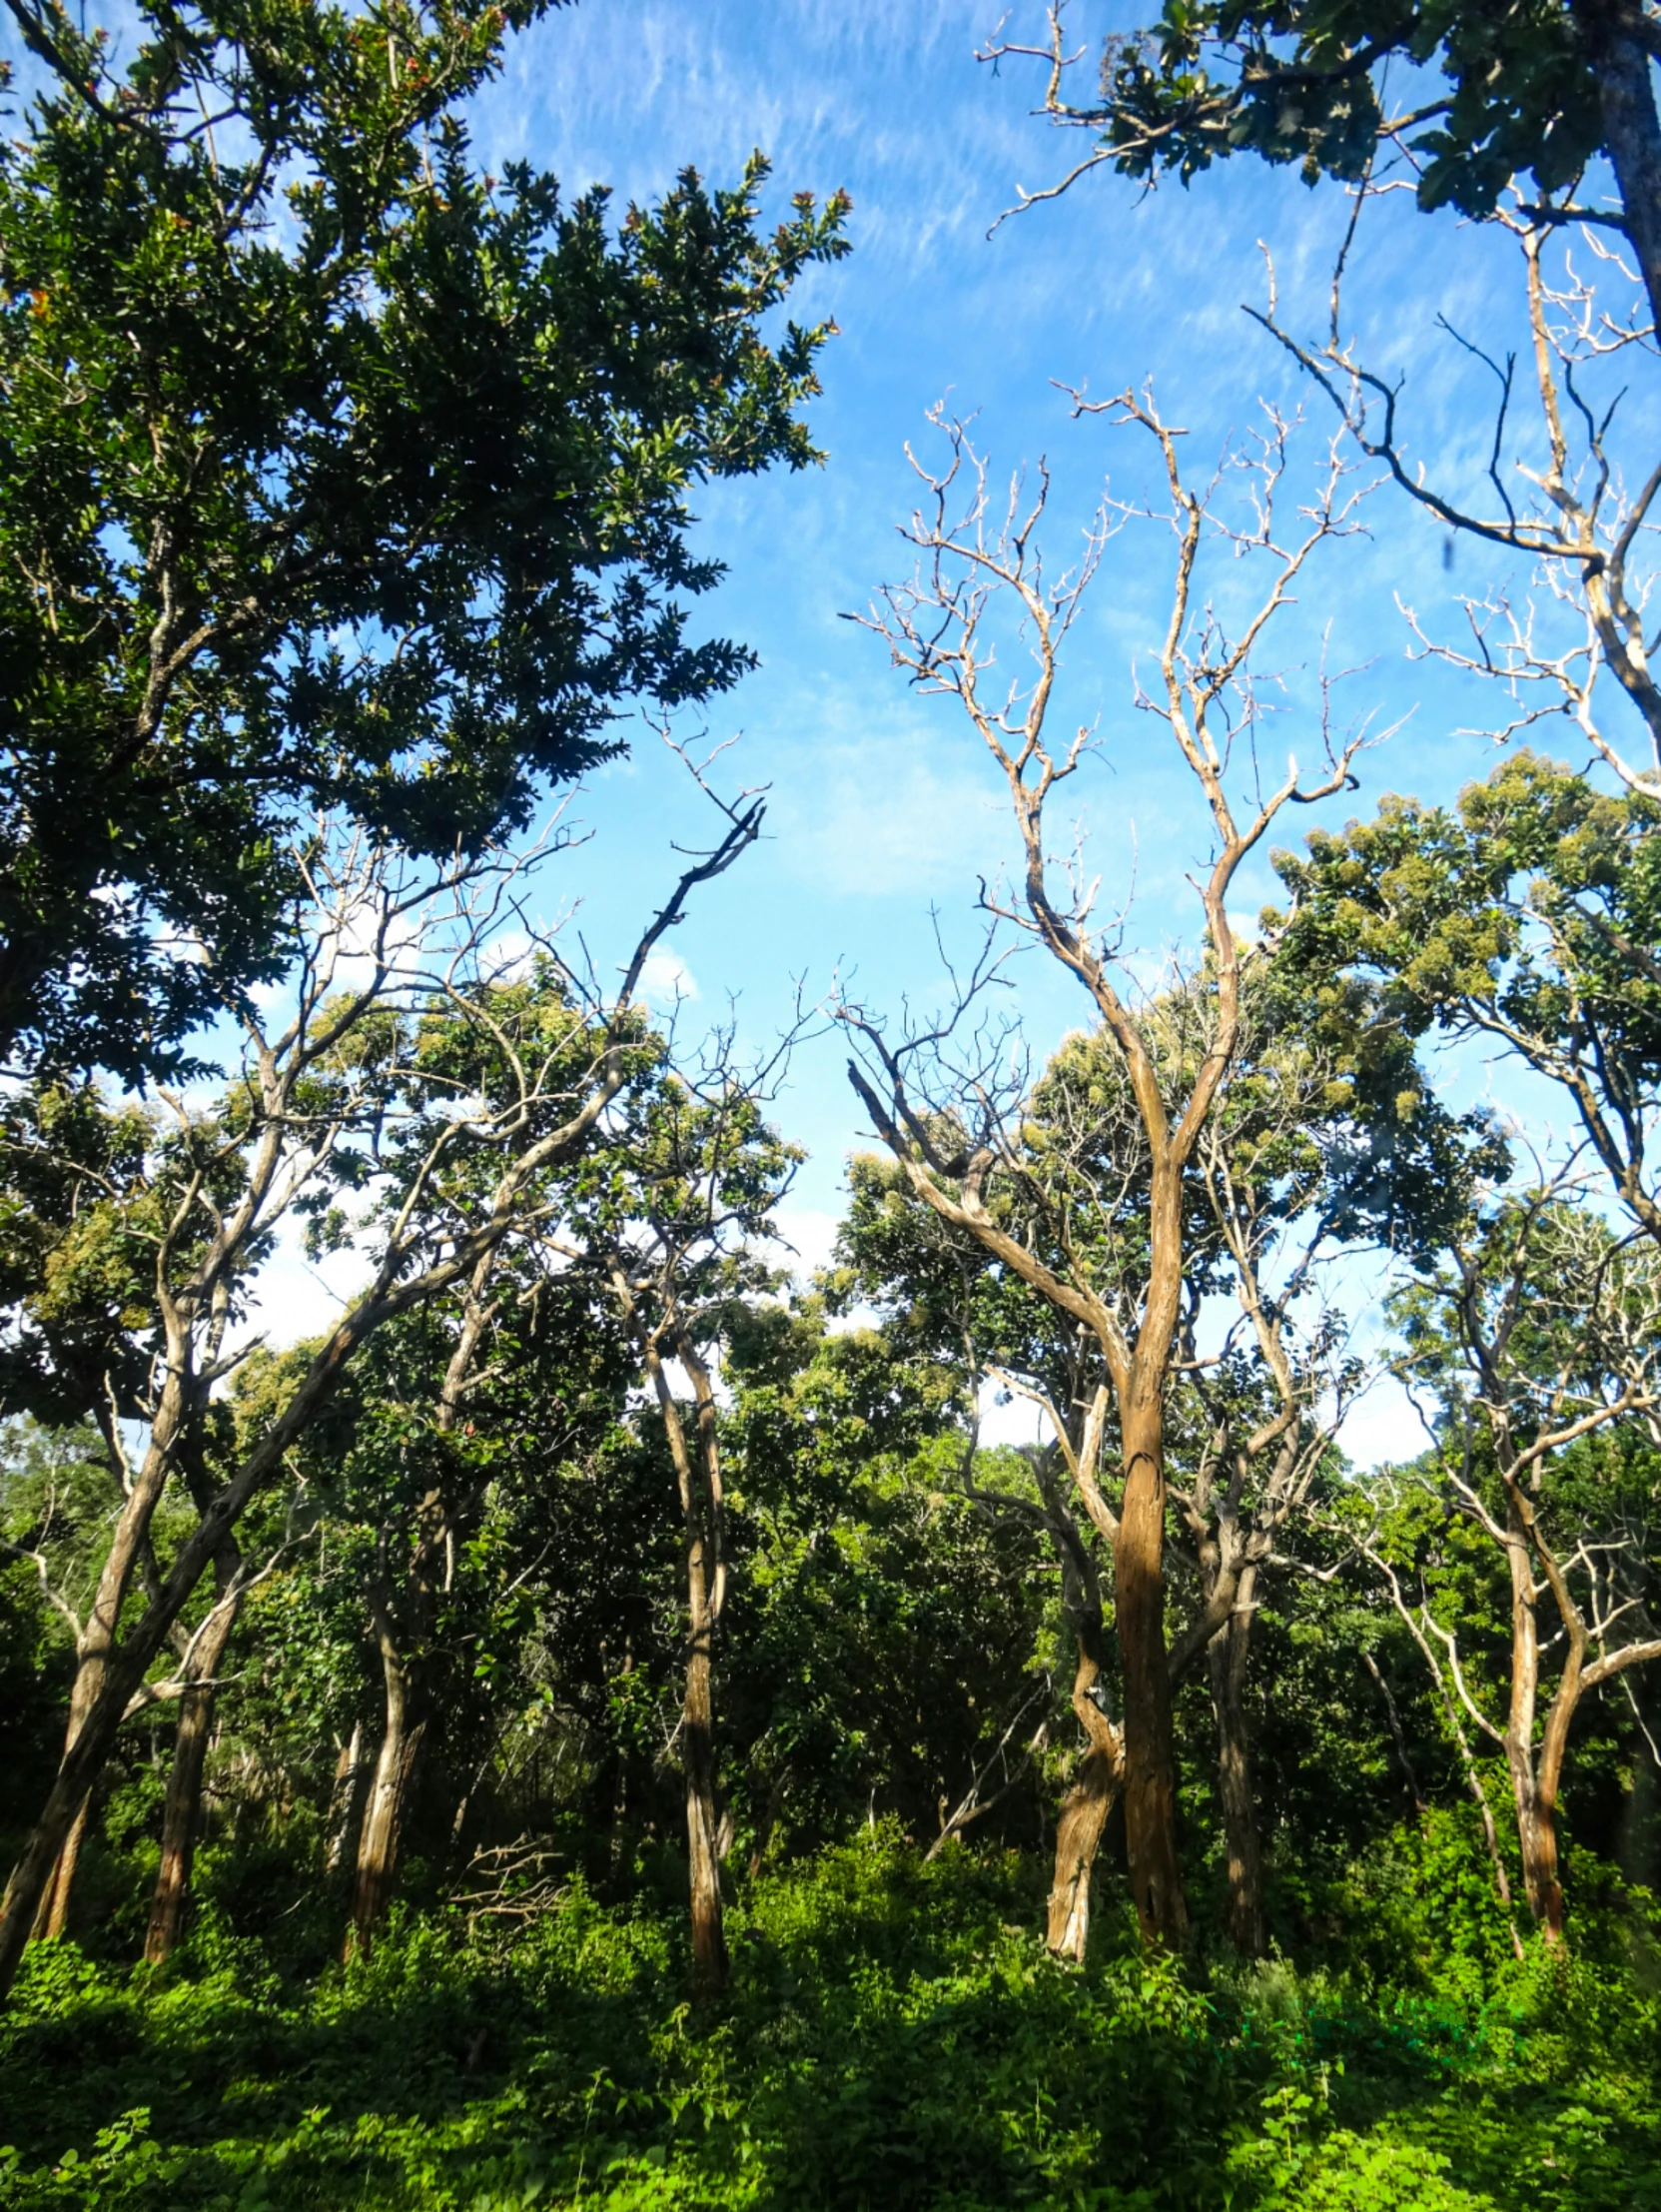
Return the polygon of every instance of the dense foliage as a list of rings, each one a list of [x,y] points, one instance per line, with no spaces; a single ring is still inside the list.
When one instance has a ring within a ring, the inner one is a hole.
[[[807,262],[840,253],[842,201],[759,228],[760,157],[733,189],[711,191],[689,171],[662,204],[613,217],[603,190],[568,203],[553,178],[517,164],[502,180],[482,174],[468,147],[465,101],[499,66],[502,37],[543,5],[298,6],[282,0],[146,5],[125,71],[105,35],[48,0],[13,10],[45,80],[0,159],[0,529],[9,774],[0,826],[0,1049],[13,1067],[102,1065],[130,1078],[175,1059],[180,1032],[293,953],[282,929],[293,825],[319,807],[340,809],[422,852],[524,826],[540,792],[616,748],[611,718],[632,697],[673,705],[720,692],[749,664],[742,646],[687,638],[685,603],[721,573],[687,549],[688,493],[699,481],[817,458],[798,409],[826,332],[788,327],[775,347],[758,330]]]

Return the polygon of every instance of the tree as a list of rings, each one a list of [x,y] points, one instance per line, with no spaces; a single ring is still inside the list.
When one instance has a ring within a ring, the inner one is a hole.
[[[1339,1220],[1351,1235],[1381,1228],[1377,1164],[1353,1141],[1366,1120],[1365,1086],[1309,1037],[1309,1008],[1261,948],[1245,964],[1241,1040],[1186,1176],[1183,1308],[1166,1405],[1167,1486],[1190,1600],[1168,1639],[1167,1665],[1173,1693],[1204,1659],[1210,1674],[1230,1878],[1231,1939],[1253,1956],[1266,1939],[1246,1691],[1252,1626],[1269,1574],[1289,1544],[1365,1372],[1319,1289],[1319,1261]],[[1048,1939],[1063,1955],[1085,1955],[1092,1863],[1124,1774],[1123,1732],[1107,1705],[1104,1551],[1111,1560],[1120,1522],[1100,1473],[1117,1458],[1119,1419],[1097,1341],[970,1235],[916,1198],[902,1172],[859,1168],[845,1243],[865,1289],[968,1365],[971,1401],[993,1380],[1040,1409],[1051,1441],[1026,1455],[1031,1484],[988,1483],[968,1454],[961,1479],[967,1496],[996,1518],[1020,1520],[1049,1539],[1062,1577],[1062,1611],[1079,1653],[1072,1701],[1089,1743],[1059,1815]],[[1117,1054],[1100,1032],[1068,1039],[1029,1096],[1018,1139],[986,1182],[987,1201],[1003,1232],[1052,1269],[1066,1268],[1114,1312],[1133,1315],[1147,1294],[1148,1145]],[[1203,979],[1169,988],[1140,1011],[1140,1024],[1169,1090],[1180,1086],[1204,1051],[1211,1022]],[[1416,1136],[1402,1128],[1392,1180],[1399,1199],[1434,1116]]]
[[[977,1240],[1098,1344],[1116,1414],[1124,1483],[1111,1537],[1125,1707],[1127,1837],[1137,1909],[1148,1941],[1176,1942],[1186,1921],[1177,1849],[1172,1710],[1165,1642],[1166,1405],[1184,1310],[1187,1177],[1241,1041],[1243,955],[1226,907],[1231,883],[1282,809],[1344,788],[1360,738],[1327,750],[1326,774],[1306,788],[1295,770],[1237,814],[1229,772],[1257,716],[1251,655],[1299,575],[1327,542],[1353,528],[1357,499],[1335,454],[1284,538],[1278,520],[1288,458],[1286,426],[1270,414],[1261,445],[1235,463],[1256,503],[1237,522],[1218,483],[1200,495],[1183,475],[1178,431],[1130,392],[1114,403],[1074,405],[1148,434],[1165,469],[1176,557],[1170,616],[1161,645],[1159,690],[1137,702],[1164,722],[1202,797],[1211,846],[1202,880],[1206,1033],[1197,1053],[1165,1063],[1147,1022],[1112,971],[1118,940],[1092,926],[1094,892],[1077,873],[1058,899],[1046,844],[1045,803],[1077,771],[1092,747],[1088,726],[1063,750],[1046,733],[1062,647],[1110,535],[1104,510],[1076,570],[1052,584],[1035,542],[1049,480],[1028,495],[1017,478],[1001,518],[990,500],[986,470],[960,426],[947,426],[949,460],[937,475],[914,463],[927,499],[905,534],[920,559],[910,583],[889,587],[868,620],[914,683],[957,698],[1006,781],[1022,845],[1020,905],[984,896],[996,917],[1017,924],[1084,987],[1141,1135],[1147,1260],[1139,1298],[1128,1308],[1107,1302],[1088,1265],[1068,1244],[1053,1267],[1006,1230],[988,1204],[988,1181],[1013,1155],[1025,1105],[992,1040],[953,1063],[953,1035],[996,971],[985,961],[942,1023],[892,1041],[864,1009],[845,1003],[840,1014],[866,1058],[849,1075],[876,1128],[926,1204]],[[1260,595],[1235,630],[1203,598],[1202,552],[1217,540],[1265,570]],[[991,621],[1012,601],[1034,664],[1030,684],[1007,687],[995,668]]]
[[[1058,1955],[1083,1960],[1089,1941],[1092,1874],[1105,1827],[1124,1785],[1124,1732],[1112,1709],[1108,1616],[1101,1547],[1112,1540],[1113,1516],[1095,1478],[1113,1439],[1102,1434],[1109,1407],[1094,1339],[1039,1300],[973,1235],[918,1198],[902,1165],[869,1157],[850,1163],[851,1203],[839,1245],[851,1289],[889,1312],[889,1328],[918,1352],[956,1363],[969,1433],[956,1472],[963,1498],[997,1530],[1018,1529],[1047,1544],[1060,1584],[1059,1609],[1074,1660],[1069,1705],[1085,1733],[1085,1754],[1075,1761],[1057,1816],[1054,1873],[1047,1911],[1047,1941]],[[993,1384],[1044,1409],[1051,1437],[1011,1465],[992,1465],[980,1446],[980,1397]],[[1042,1210],[1006,1181],[995,1197],[1003,1227],[1038,1249],[1050,1245]],[[1082,1513],[1069,1502],[1068,1486],[1077,1487]]]
[[[777,1234],[771,1216],[802,1156],[761,1119],[762,1075],[743,1079],[730,1059],[730,1040],[718,1040],[711,1065],[690,1078],[671,1079],[649,1101],[581,1215],[571,1260],[595,1264],[637,1349],[657,1404],[676,1481],[681,1518],[686,1601],[684,1690],[679,1731],[685,1788],[693,1965],[701,1989],[724,1988],[730,1973],[720,1885],[721,1844],[714,1700],[715,1660],[729,1575],[722,1445],[711,1358],[727,1303],[770,1280],[753,1247]],[[676,1362],[693,1392],[691,1436],[668,1371]]]
[[[490,1020],[491,953],[522,864],[463,860],[433,881],[406,859],[348,844],[344,862],[324,843],[305,863],[318,893],[295,1003],[286,1025],[241,1008],[246,1063],[221,1112],[204,1117],[176,1098],[176,1138],[134,1169],[131,1208],[116,1203],[109,1238],[118,1251],[141,1250],[149,1291],[133,1322],[148,1352],[150,1382],[139,1404],[147,1436],[111,1545],[78,1666],[66,1748],[51,1792],[0,1906],[0,1994],[14,1973],[38,1904],[132,1700],[205,1572],[253,1499],[269,1486],[362,1347],[384,1326],[472,1276],[486,1255],[540,1214],[546,1175],[588,1149],[620,1094],[656,1062],[634,996],[643,964],[695,886],[724,871],[758,834],[762,806],[730,810],[716,847],[690,865],[634,947],[615,996],[583,1000],[580,978],[564,972],[587,1016],[557,1051],[536,1030],[521,1040]],[[256,1438],[250,1439],[133,1617],[126,1603],[158,1507],[216,1381],[237,1363],[226,1334],[248,1273],[284,1215],[302,1201],[325,1205],[343,1177],[348,1188],[387,1179],[398,1197],[374,1227],[366,1281]],[[501,1088],[471,1091],[406,1057],[407,1017],[437,995],[457,1014],[476,1016],[502,1060]],[[469,1211],[457,1218],[425,1204],[468,1157],[489,1163]]]
[[[1427,1590],[1411,1608],[1396,1565],[1374,1544],[1368,1546],[1447,1702],[1479,1803],[1482,1796],[1459,1721],[1459,1709],[1504,1756],[1512,1792],[1527,1900],[1533,1918],[1551,1944],[1563,1939],[1563,1895],[1559,1872],[1558,1807],[1571,1730],[1582,1697],[1661,1656],[1656,1626],[1650,1515],[1653,1454],[1660,1437],[1655,1367],[1661,1272],[1648,1243],[1624,1243],[1558,1178],[1491,1208],[1450,1245],[1441,1264],[1403,1295],[1408,1375],[1434,1394],[1438,1412],[1435,1478],[1447,1504],[1504,1561],[1510,1649],[1503,1672],[1504,1718],[1496,1721],[1471,1686],[1454,1620]]]
[[[688,492],[700,481],[817,459],[798,414],[830,326],[759,336],[805,265],[843,253],[843,196],[759,230],[760,156],[735,190],[710,193],[690,170],[657,207],[631,207],[613,233],[603,190],[565,204],[553,179],[518,165],[499,181],[477,173],[463,121],[466,100],[499,66],[504,34],[540,14],[545,1],[396,0],[372,9],[271,0],[144,0],[129,68],[59,0],[7,0],[43,83],[21,139],[0,156],[0,370],[7,410],[0,464],[0,669],[10,729],[0,829],[0,1055],[15,1069],[108,1067],[130,1083],[178,1063],[184,1034],[245,983],[283,971],[292,824],[322,806],[418,855],[471,851],[525,823],[540,788],[617,749],[607,723],[630,696],[672,704],[718,693],[750,663],[739,645],[688,639],[682,597],[709,589],[721,566],[687,550]]]
[[[1098,165],[1147,182],[1172,172],[1185,181],[1242,151],[1277,164],[1297,163],[1308,184],[1325,174],[1352,184],[1368,176],[1382,150],[1403,154],[1414,173],[1418,205],[1486,219],[1518,177],[1530,176],[1549,223],[1590,220],[1619,231],[1635,252],[1656,324],[1661,326],[1661,137],[1650,65],[1661,53],[1661,18],[1642,0],[1169,0],[1157,24],[1106,39],[1097,100],[1074,104],[1063,97],[1066,73],[1081,57],[1065,51],[1065,0],[1051,0],[1044,46],[993,41],[981,58],[1024,55],[1042,59],[1050,72],[1042,111],[1058,126],[1090,132],[1098,142],[1060,185],[1022,200],[1050,199]],[[1611,163],[1619,196],[1617,215],[1575,203],[1586,169],[1601,153]]]
[[[1284,956],[1312,979],[1360,976],[1371,993],[1338,1018],[1409,1039],[1433,1032],[1495,1043],[1561,1092],[1617,1203],[1646,1235],[1661,1244],[1661,1202],[1649,1157],[1661,1080],[1661,860],[1656,799],[1645,790],[1600,794],[1580,774],[1521,750],[1444,808],[1386,795],[1374,820],[1311,835],[1306,858],[1278,852],[1273,862],[1292,896]]]
[[[1351,211],[1332,265],[1327,326],[1318,337],[1286,325],[1270,264],[1267,307],[1247,310],[1308,377],[1360,454],[1385,468],[1398,491],[1448,534],[1443,556],[1450,567],[1455,538],[1482,556],[1521,559],[1527,580],[1504,574],[1461,598],[1466,634],[1451,643],[1407,616],[1424,654],[1498,688],[1504,702],[1482,731],[1500,744],[1558,716],[1571,718],[1593,753],[1629,788],[1654,791],[1661,768],[1661,700],[1644,623],[1654,573],[1652,508],[1661,484],[1645,432],[1625,400],[1632,353],[1653,347],[1661,269],[1661,157],[1648,67],[1661,27],[1642,5],[1528,5],[1429,10],[1185,8],[1168,11],[1157,66],[1147,43],[1110,44],[1109,79],[1141,80],[1165,119],[1157,127],[1109,101],[1132,168],[1254,145],[1289,156],[1308,122],[1304,101],[1360,133],[1349,153],[1308,139],[1309,176],[1325,167],[1344,179]],[[1347,330],[1374,214],[1400,187],[1375,142],[1401,134],[1380,124],[1369,73],[1395,51],[1443,55],[1459,85],[1428,167],[1416,168],[1421,198],[1451,195],[1467,212],[1487,218],[1515,244],[1523,292],[1523,367],[1505,339],[1460,331],[1441,313],[1436,330],[1465,379],[1453,392],[1488,460],[1480,474],[1451,457],[1444,404],[1431,437],[1414,438],[1406,368],[1381,369]],[[1575,202],[1572,186],[1592,147],[1594,49],[1604,32],[1628,43],[1649,143],[1645,184],[1616,219]],[[1240,74],[1223,87],[1186,68],[1186,42],[1213,49],[1219,41],[1241,58]],[[1092,121],[1060,104],[1061,18],[1054,10],[1049,103],[1059,120]],[[1540,197],[1530,200],[1511,175],[1538,157]],[[1610,224],[1640,248],[1636,273],[1610,238]],[[1520,80],[1537,74],[1546,104],[1519,95]],[[1081,168],[1122,158],[1106,140]],[[1270,48],[1280,38],[1309,46],[1292,60]],[[1565,87],[1581,82],[1581,128]]]

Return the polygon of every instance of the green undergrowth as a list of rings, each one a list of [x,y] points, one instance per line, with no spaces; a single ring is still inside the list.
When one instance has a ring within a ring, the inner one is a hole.
[[[949,1854],[934,1866],[883,1835],[753,1884],[731,1914],[734,1988],[718,2005],[689,2003],[678,1919],[652,1910],[601,1907],[575,1884],[557,1911],[509,1941],[429,1918],[400,1920],[370,1958],[302,1982],[263,1946],[204,1927],[174,1969],[112,1972],[65,1945],[35,1946],[1,2037],[0,2208],[350,2208],[481,2212],[532,2205],[646,2212],[646,2208],[1079,2208],[1079,2212],[1661,2212],[1656,2003],[1632,1962],[1472,1961],[1470,1948],[1404,1961],[1395,1986],[1369,1966],[1299,1972],[1282,1960],[1254,1970],[1145,1962],[1112,1922],[1085,1970],[1058,1967],[1035,1936],[1039,1875],[1015,1861]]]

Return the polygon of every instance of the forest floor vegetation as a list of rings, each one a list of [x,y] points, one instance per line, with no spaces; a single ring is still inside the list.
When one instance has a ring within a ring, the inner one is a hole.
[[[1127,1903],[1103,1912],[1087,1966],[1058,1966],[1039,1938],[1042,1879],[1030,1861],[953,1849],[932,1865],[886,1830],[742,1886],[732,1916],[734,1986],[716,2005],[689,2004],[683,1916],[647,1896],[603,1906],[574,1878],[556,1909],[509,1938],[405,1910],[367,1958],[320,1970],[299,1913],[265,1936],[234,1932],[210,1910],[168,1969],[113,1968],[67,1942],[34,1945],[4,2032],[0,2208],[364,2208],[394,2212],[506,2212],[506,2207],[673,2208],[1077,2208],[1077,2212],[1648,2212],[1661,2207],[1661,2013],[1651,1901],[1609,1882],[1598,1917],[1605,1955],[1512,1955],[1459,1821],[1434,1815],[1322,1901],[1330,1961],[1175,1965],[1140,1955]]]

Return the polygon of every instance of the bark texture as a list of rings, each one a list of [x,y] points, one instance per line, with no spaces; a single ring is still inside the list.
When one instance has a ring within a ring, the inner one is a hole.
[[[339,1754],[331,1800],[324,1874],[331,1880],[341,1875],[349,1864],[355,1866],[361,1828],[363,1787],[366,1776],[362,1752],[363,1732],[361,1721],[355,1721],[350,1739]]]
[[[1086,1731],[1088,1748],[1060,1808],[1057,1827],[1053,1884],[1048,1903],[1047,1945],[1056,1955],[1082,1962],[1086,1956],[1090,1924],[1092,1872],[1104,1829],[1124,1783],[1125,1763],[1123,1732],[1099,1706],[1094,1695],[1102,1670],[1090,1638],[1082,1633],[1071,1703]]]
[[[347,1949],[367,1950],[392,1896],[411,1788],[424,1732],[424,1720],[415,1713],[415,1685],[384,1613],[379,1613],[376,1624],[383,1664],[385,1711],[383,1732],[359,1839]]]
[[[72,1890],[80,1852],[90,1818],[91,1798],[89,1791],[82,1799],[51,1869],[37,1912],[33,1935],[37,1939],[54,1939],[66,1933]]]
[[[715,1403],[708,1372],[687,1335],[679,1332],[674,1347],[693,1385],[700,1447],[695,1462],[654,1343],[647,1360],[668,1430],[682,1504],[688,1601],[688,1654],[682,1725],[689,1855],[689,1893],[694,1979],[701,1989],[712,1992],[724,1988],[730,1975],[721,1891],[714,1731],[713,1643],[724,1600],[725,1576],[722,1539],[723,1505]]]
[[[1131,1396],[1122,1418],[1126,1474],[1115,1552],[1116,1622],[1123,1669],[1126,1836],[1135,1903],[1145,1941],[1171,1947],[1179,1945],[1187,1928],[1187,1911],[1177,1851],[1173,1704],[1166,1650],[1164,1554],[1166,1497],[1163,1451],[1163,1359],[1158,1385],[1145,1395]]]

